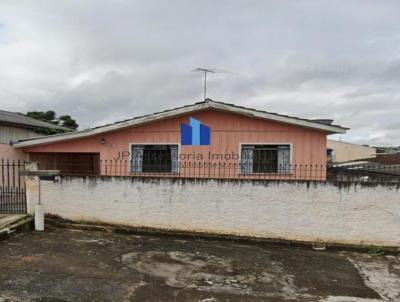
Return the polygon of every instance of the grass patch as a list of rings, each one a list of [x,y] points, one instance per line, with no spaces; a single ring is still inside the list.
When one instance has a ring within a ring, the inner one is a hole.
[[[381,256],[385,255],[385,252],[383,248],[378,246],[371,246],[368,251],[368,254],[372,256]]]

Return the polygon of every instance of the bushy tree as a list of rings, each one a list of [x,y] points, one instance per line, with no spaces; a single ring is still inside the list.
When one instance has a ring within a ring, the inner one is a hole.
[[[66,127],[75,130],[77,129],[79,125],[77,123],[74,119],[72,119],[70,115],[61,115],[63,116],[59,116],[60,125],[63,125],[61,126]]]
[[[56,113],[53,111],[31,111],[26,114],[29,117],[47,122],[58,125],[59,123],[59,122],[56,118]]]
[[[62,115],[57,118],[56,112],[54,111],[49,110],[47,111],[31,111],[26,113],[27,116],[32,118],[50,123],[56,125],[62,126],[66,128],[68,128],[72,130],[77,130],[78,126],[79,126],[75,119],[74,119],[69,115]],[[54,134],[66,132],[60,129],[42,129],[37,131],[40,133],[45,134]]]

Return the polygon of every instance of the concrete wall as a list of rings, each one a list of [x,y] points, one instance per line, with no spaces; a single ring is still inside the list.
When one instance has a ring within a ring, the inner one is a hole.
[[[331,140],[327,140],[327,148],[333,149],[333,162],[342,162],[354,160],[361,159],[376,157],[376,148],[369,147],[350,143]]]
[[[251,236],[311,241],[321,240],[325,241],[358,244],[373,244],[393,246],[400,246],[400,192],[398,187],[383,186],[379,185],[372,187],[356,185],[340,188],[332,184],[319,182],[274,182],[195,180],[149,179],[122,177],[61,177],[58,183],[42,181],[42,196],[46,213],[56,214],[69,219],[103,222],[134,226]],[[35,180],[29,177],[27,185],[30,212],[37,197],[37,189]]]

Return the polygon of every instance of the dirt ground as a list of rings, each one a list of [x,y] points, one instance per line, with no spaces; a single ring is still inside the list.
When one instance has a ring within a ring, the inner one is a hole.
[[[0,302],[9,301],[184,301],[206,302],[227,301],[298,301],[345,302],[400,301],[400,256],[381,256],[373,257],[366,254],[345,252],[315,251],[302,248],[246,245],[215,241],[187,240],[150,236],[121,235],[108,233],[58,229],[41,233],[29,232],[0,242]]]

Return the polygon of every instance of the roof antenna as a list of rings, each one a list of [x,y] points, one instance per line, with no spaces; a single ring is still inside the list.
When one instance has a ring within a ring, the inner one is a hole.
[[[194,72],[204,72],[204,100],[208,99],[207,98],[207,73],[216,73],[216,71],[212,69],[201,68],[197,68],[192,71]]]

